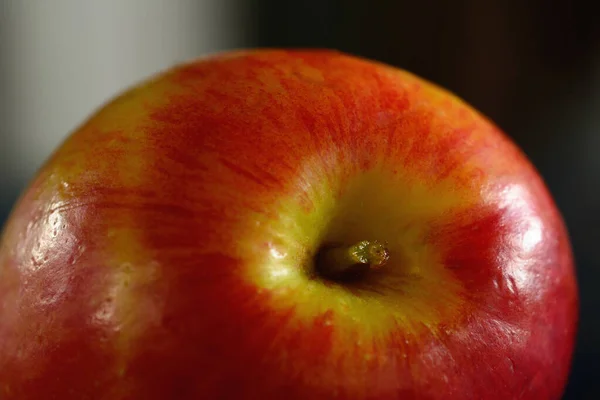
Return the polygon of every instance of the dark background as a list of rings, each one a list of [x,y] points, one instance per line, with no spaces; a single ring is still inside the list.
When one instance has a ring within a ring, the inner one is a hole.
[[[32,0],[29,6],[18,6],[16,1],[0,0],[0,199],[0,225],[31,175],[59,140],[85,118],[88,113],[124,87],[175,62],[214,51],[237,47],[323,47],[334,48],[400,66],[450,89],[490,117],[521,146],[541,172],[562,211],[570,231],[576,257],[581,299],[580,327],[573,369],[564,399],[600,399],[600,260],[599,249],[600,203],[600,17],[586,1],[529,1],[511,0],[397,1],[308,0],[295,2],[279,0],[205,0],[194,5],[189,1],[125,1],[90,10],[67,0],[57,9]],[[102,74],[95,73],[91,61],[86,68],[66,67],[96,54],[95,49],[104,49],[106,56],[98,58]],[[103,22],[95,37],[82,27],[98,19]],[[71,36],[87,32],[89,37],[73,44]],[[120,32],[105,41],[103,27]],[[54,56],[39,51],[49,46],[57,50]],[[57,26],[67,30],[63,36],[52,33]],[[37,70],[27,66],[35,62]],[[58,87],[55,93],[44,93]]]

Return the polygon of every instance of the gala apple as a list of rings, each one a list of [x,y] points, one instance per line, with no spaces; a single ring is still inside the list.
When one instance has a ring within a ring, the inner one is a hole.
[[[577,320],[577,292],[570,246],[563,221],[542,180],[523,154],[496,126],[450,93],[408,73],[385,65],[331,51],[256,50],[226,53],[178,66],[126,92],[96,113],[51,156],[17,204],[3,232],[0,250],[0,400],[242,399],[432,399],[538,400],[559,399],[568,374]]]

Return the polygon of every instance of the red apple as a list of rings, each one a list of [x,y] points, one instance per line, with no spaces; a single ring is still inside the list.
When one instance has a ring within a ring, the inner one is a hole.
[[[262,50],[224,54],[179,66],[125,93],[98,112],[55,152],[18,203],[4,231],[0,252],[0,396],[1,400],[92,399],[488,399],[559,399],[568,374],[577,318],[577,293],[570,247],[563,221],[540,177],[518,148],[495,126],[455,96],[402,70],[334,52]]]

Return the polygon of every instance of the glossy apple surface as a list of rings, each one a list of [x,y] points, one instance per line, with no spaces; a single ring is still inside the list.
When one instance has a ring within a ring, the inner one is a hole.
[[[0,249],[0,396],[1,400],[76,399],[502,399],[559,399],[568,374],[577,317],[577,293],[570,247],[564,224],[543,182],[522,153],[494,125],[456,97],[402,70],[334,52],[261,50],[223,54],[179,66],[125,93],[95,114],[55,152],[23,195],[5,228]],[[352,281],[334,281],[315,272],[315,256],[326,245],[349,246],[366,239],[384,242],[389,252],[389,263]]]

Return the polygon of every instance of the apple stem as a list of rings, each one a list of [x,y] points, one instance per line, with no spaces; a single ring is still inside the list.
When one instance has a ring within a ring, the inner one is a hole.
[[[319,251],[316,262],[316,272],[326,278],[337,280],[354,275],[366,272],[368,270],[377,270],[385,265],[389,259],[389,252],[385,245],[378,241],[363,240],[351,246],[326,246]]]

